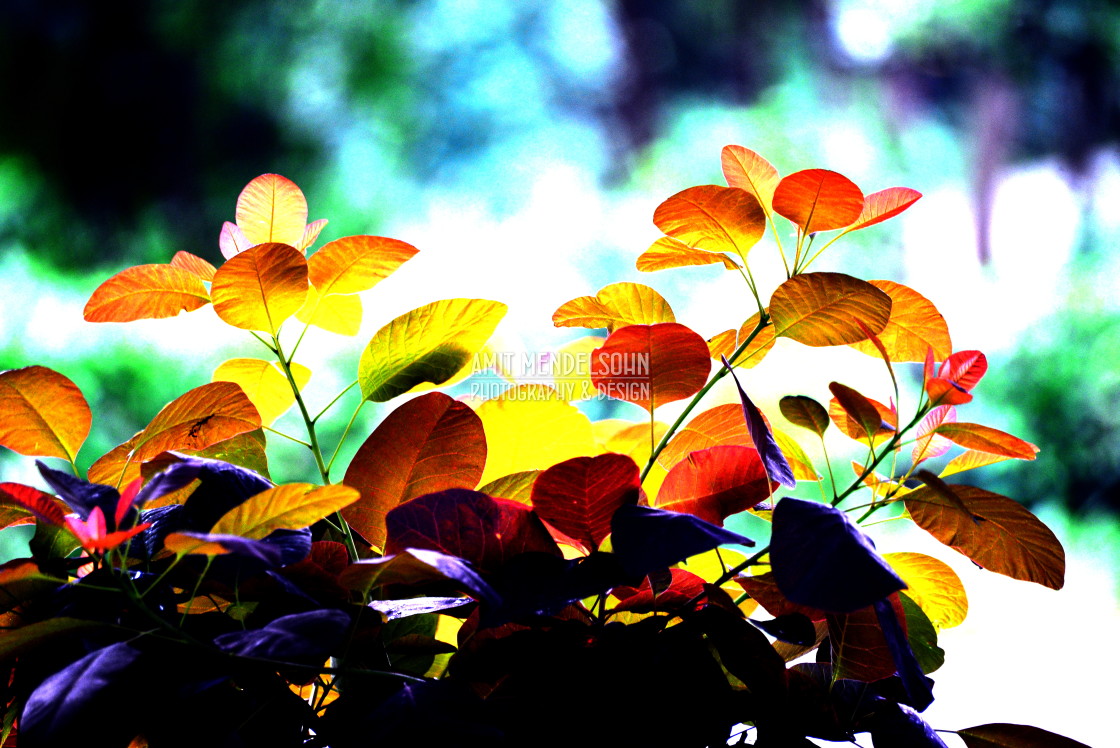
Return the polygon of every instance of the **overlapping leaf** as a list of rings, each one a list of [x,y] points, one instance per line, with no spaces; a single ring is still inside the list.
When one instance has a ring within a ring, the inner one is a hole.
[[[744,390],[725,358],[722,363],[732,377],[740,397],[744,419],[754,445],[770,478],[775,481],[790,488],[796,487],[796,479],[789,463],[779,446],[766,419]]]
[[[531,502],[534,509],[541,518],[589,550],[596,549],[610,532],[611,517],[622,504],[637,503],[639,487],[639,470],[637,464],[628,456],[610,453],[591,457],[576,457],[550,467],[538,476],[533,485]]]
[[[846,614],[828,614],[829,639],[832,647],[832,658],[839,677],[865,682],[872,682],[895,675],[897,668],[873,607],[866,607]],[[902,615],[901,605],[896,594],[891,597],[892,607]]]
[[[846,232],[857,230],[879,223],[895,216],[907,209],[922,197],[921,193],[913,189],[902,187],[892,187],[873,193],[864,196],[864,201],[862,209],[857,219],[851,225],[847,227]]]
[[[907,510],[914,521],[940,541],[964,554],[982,567],[1013,578],[1033,582],[1058,590],[1064,585],[1065,556],[1063,547],[1050,529],[1019,503],[1008,498],[976,487],[961,485],[950,486],[953,496],[947,496],[936,487],[927,485],[910,492],[905,499]]]
[[[91,411],[79,388],[67,377],[43,366],[31,366],[0,373],[0,445],[27,456],[58,457],[72,461],[88,435],[92,421]]]
[[[667,235],[690,247],[713,252],[733,252],[745,261],[748,251],[764,234],[766,223],[766,214],[755,196],[743,189],[713,185],[705,185],[686,189],[667,199],[654,212],[653,223]]]
[[[769,480],[763,463],[755,449],[742,446],[716,446],[690,453],[670,470],[657,495],[655,507],[691,514],[721,527],[727,517],[746,510],[771,497],[778,484]]]
[[[27,517],[31,514],[50,524],[60,526],[65,525],[65,516],[69,508],[50,495],[32,487],[16,483],[6,482],[0,484],[0,505],[7,509],[11,507],[19,507],[22,511],[16,512],[14,516],[4,518],[8,520],[4,527],[19,523],[21,517]]]
[[[773,210],[799,226],[804,234],[846,227],[856,221],[861,215],[864,205],[864,194],[854,183],[839,173],[822,169],[808,169],[785,176],[776,186],[772,200]]]
[[[807,396],[784,396],[779,402],[779,407],[784,417],[793,424],[812,431],[819,436],[823,436],[829,424],[829,414],[822,405],[815,400]]]
[[[240,193],[236,206],[236,223],[242,232],[252,245],[276,242],[297,246],[303,241],[308,215],[308,206],[302,191],[291,181],[277,174],[264,174],[253,179]]]
[[[283,243],[266,243],[255,246],[236,255],[218,269],[212,282],[211,293],[216,314],[226,323],[242,329],[264,331],[275,335],[283,322],[303,306],[308,293],[308,264],[303,255],[291,245]]]
[[[808,273],[798,275],[784,282],[773,294],[769,307],[776,335],[787,337],[809,346],[826,346],[847,344],[866,339],[866,334],[860,327],[857,320],[874,334],[879,334],[889,321],[892,305],[890,296],[867,282],[839,273]]]
[[[917,465],[926,459],[937,457],[945,453],[951,448],[952,444],[948,439],[936,433],[936,429],[944,423],[951,423],[956,421],[956,415],[954,406],[938,406],[931,409],[919,424],[915,434],[915,443],[912,450],[912,463]]]
[[[632,325],[620,328],[610,335],[602,347],[592,353],[591,378],[598,390],[607,396],[636,404],[651,412],[658,406],[694,395],[706,382],[711,366],[707,344],[701,337],[685,326],[675,323],[664,323],[652,325]]]
[[[261,539],[277,529],[293,530],[302,529],[356,501],[360,495],[358,490],[344,485],[316,486],[304,483],[293,483],[276,486],[250,497],[223,515],[211,529],[209,533],[234,535],[249,539]]]
[[[737,445],[747,447],[754,447],[743,417],[741,405],[733,403],[728,403],[711,408],[700,413],[682,426],[659,455],[658,462],[667,469],[671,469],[691,452],[721,445]]]
[[[756,197],[768,215],[770,212],[775,190],[781,180],[778,171],[770,162],[755,152],[741,146],[729,145],[723,148],[721,154],[722,171],[729,186],[745,190]]]
[[[884,558],[907,585],[906,595],[921,607],[933,625],[939,630],[956,626],[964,621],[968,610],[967,594],[957,574],[945,563],[928,555],[913,552],[884,553]]]
[[[973,423],[946,422],[936,427],[936,433],[965,448],[1017,459],[1034,460],[1039,450],[1037,446],[997,429]]]
[[[385,542],[385,514],[394,507],[410,499],[451,488],[474,488],[482,476],[487,455],[486,437],[481,419],[466,405],[442,393],[432,392],[407,401],[387,416],[361,446],[348,467],[343,483],[360,490],[361,498],[343,510],[343,517],[374,546],[383,547]]]
[[[255,408],[240,386],[231,382],[212,382],[193,389],[164,406],[143,431],[131,440],[131,462],[144,462],[165,451],[185,449],[197,451],[245,432],[261,428],[261,419]]]
[[[174,317],[183,311],[193,311],[209,303],[211,298],[199,276],[190,270],[172,265],[149,264],[127,268],[103,282],[93,293],[84,308],[83,317],[87,322],[125,322],[143,319],[153,319]]]
[[[939,475],[943,478],[950,475],[1004,461],[1011,458],[1004,456],[973,450],[969,450],[949,461]]]
[[[442,384],[470,363],[474,355],[483,347],[506,312],[506,305],[495,301],[459,298],[432,302],[398,317],[380,329],[373,337],[363,352],[359,364],[358,377],[364,399],[380,402],[388,401],[422,383]]]
[[[204,259],[186,251],[178,251],[173,257],[170,263],[171,266],[185,270],[199,277],[199,279],[205,282],[209,282],[213,280],[216,269],[211,263]]]
[[[491,481],[479,487],[478,491],[494,498],[501,498],[525,504],[531,504],[531,497],[533,484],[542,471],[538,470],[527,470],[506,475]]]
[[[692,247],[672,237],[666,236],[657,240],[643,253],[636,259],[636,268],[643,272],[649,272],[680,267],[722,264],[725,269],[732,270],[739,269],[740,265],[723,252],[713,252]]]
[[[553,314],[552,321],[556,327],[606,328],[611,332],[629,325],[675,322],[675,316],[668,302],[651,287],[635,283],[624,282],[607,285],[594,296],[579,297],[565,303]]]
[[[359,332],[363,314],[361,299],[355,295],[321,295],[313,285],[308,291],[304,304],[296,313],[296,318],[300,321],[340,335],[353,336]]]
[[[756,313],[744,322],[738,331],[730,330],[719,334],[708,340],[709,351],[712,358],[718,360],[724,357],[729,358],[734,352],[756,329],[760,315]],[[758,332],[735,361],[735,366],[749,369],[759,364],[775,344],[775,334],[773,325],[768,324]]]
[[[876,333],[893,362],[922,362],[931,346],[938,360],[948,358],[952,351],[951,338],[944,318],[932,303],[918,292],[904,285],[888,280],[872,280],[868,282],[888,295],[892,302],[890,316],[885,327]],[[855,349],[872,356],[879,355],[872,341],[864,340],[850,344]]]
[[[258,359],[236,358],[225,361],[217,368],[212,377],[212,381],[224,381],[238,384],[254,406],[261,417],[262,425],[270,425],[295,403],[295,396],[287,378],[274,363]],[[311,376],[311,371],[301,364],[292,361],[290,367],[297,386],[302,390]]]
[[[861,441],[870,440],[873,445],[893,435],[897,428],[897,415],[888,407],[879,402],[864,396],[855,390],[833,381],[829,386],[835,398],[830,402],[829,416],[841,431],[851,438]]]
[[[381,280],[387,277],[419,251],[414,246],[399,240],[377,236],[357,235],[342,238],[327,243],[308,259],[309,280],[321,295],[358,293],[371,289]]]

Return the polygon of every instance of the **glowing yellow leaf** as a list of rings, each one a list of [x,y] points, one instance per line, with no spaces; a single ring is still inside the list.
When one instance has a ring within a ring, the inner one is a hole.
[[[315,486],[307,483],[292,483],[273,487],[251,497],[222,516],[209,533],[235,535],[251,539],[261,539],[277,529],[302,529],[356,501],[360,495],[358,490],[344,485]]]
[[[236,358],[222,363],[215,371],[211,380],[233,382],[239,385],[256,408],[261,417],[262,425],[270,425],[295,403],[295,397],[287,378],[276,364],[258,359]],[[311,376],[310,369],[292,361],[290,366],[297,385],[302,390]]]
[[[607,285],[594,296],[579,297],[563,304],[553,315],[553,324],[558,327],[606,328],[611,332],[626,325],[675,322],[675,316],[667,301],[656,290],[641,284],[624,282]]]
[[[927,555],[914,552],[883,553],[884,558],[907,585],[906,593],[923,611],[937,629],[952,628],[964,621],[968,610],[968,601],[964,587],[956,573],[946,563]]]
[[[308,289],[306,301],[296,313],[296,318],[301,321],[331,332],[348,336],[354,336],[359,332],[363,313],[360,296],[354,295],[343,295],[333,294],[324,296],[313,286]]]
[[[360,235],[342,238],[328,243],[312,255],[308,260],[310,282],[322,295],[333,294],[351,294],[368,290],[395,271],[398,267],[415,255],[418,250],[405,242],[383,237]]]
[[[252,180],[239,195],[236,207],[236,223],[247,239],[254,245],[272,242],[279,242],[294,246],[302,243],[307,223],[308,209],[306,200],[300,188],[285,177],[275,174],[264,174]]]

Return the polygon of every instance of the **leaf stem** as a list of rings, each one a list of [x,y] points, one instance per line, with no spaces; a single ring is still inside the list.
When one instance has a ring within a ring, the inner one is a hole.
[[[262,426],[263,429],[274,434],[299,444],[310,449],[312,447],[309,443],[295,437],[272,428],[268,426]]]

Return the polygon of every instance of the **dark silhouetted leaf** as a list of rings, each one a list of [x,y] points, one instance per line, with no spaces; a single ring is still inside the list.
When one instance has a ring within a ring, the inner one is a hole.
[[[1087,745],[1063,736],[1032,726],[1004,723],[993,723],[955,731],[969,748],[1090,748]]]
[[[774,438],[765,419],[743,389],[730,365],[724,359],[723,363],[731,375],[739,392],[746,424],[752,440],[770,479],[791,488],[796,486],[796,479],[789,464]]]
[[[781,398],[779,404],[780,410],[785,418],[794,424],[812,431],[822,437],[830,423],[828,413],[822,405],[812,398],[805,396],[788,396]]]
[[[636,578],[666,568],[683,560],[721,545],[734,544],[753,546],[755,541],[712,524],[691,515],[628,504],[617,509],[612,520],[612,545],[627,577]]]

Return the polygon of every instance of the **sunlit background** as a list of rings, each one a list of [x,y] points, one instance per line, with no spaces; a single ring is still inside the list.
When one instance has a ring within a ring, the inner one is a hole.
[[[1120,8],[1108,0],[861,0],[660,2],[647,0],[389,0],[112,2],[9,0],[0,6],[0,370],[42,363],[73,378],[94,406],[94,429],[78,460],[82,468],[140,428],[168,401],[200,383],[227,357],[264,353],[205,310],[167,320],[120,325],[83,323],[81,308],[98,283],[127,265],[165,261],[182,249],[220,263],[217,234],[244,183],[264,171],[282,173],[304,188],[313,218],[330,218],[324,239],[368,232],[409,241],[421,254],[367,295],[364,328],[356,340],[319,332],[302,349],[314,372],[308,397],[323,404],[351,380],[361,346],[387,320],[427,301],[456,296],[495,298],[512,307],[498,334],[507,350],[549,351],[578,336],[551,326],[551,313],[563,302],[623,279],[653,285],[672,303],[678,319],[707,337],[742,322],[754,307],[737,275],[713,267],[640,274],[633,261],[659,234],[650,221],[655,205],[686,186],[721,182],[719,149],[730,142],[757,150],[785,173],[813,166],[841,171],[869,193],[892,185],[918,188],[925,197],[902,217],[839,242],[813,268],[906,282],[933,300],[948,320],[956,349],[983,349],[992,364],[967,417],[1022,436],[1043,450],[1036,462],[992,466],[967,478],[1025,502],[1055,529],[1070,554],[1066,589],[1060,593],[986,574],[916,531],[901,537],[882,527],[881,550],[925,550],[954,564],[971,594],[970,620],[941,636],[948,654],[927,719],[940,729],[1003,721],[1038,725],[1098,747],[1116,743],[1106,699],[1117,667],[1120,481],[1120,149]],[[826,398],[829,379],[838,379],[887,400],[881,365],[851,350],[816,360],[791,343],[743,378],[765,404],[786,393]],[[302,453],[282,448],[272,455],[273,478],[293,481],[314,474]],[[764,286],[778,283],[781,265],[772,244],[762,243],[750,258]],[[31,460],[4,451],[2,479],[39,484]],[[638,408],[596,404],[592,415],[640,419]],[[366,434],[384,411],[367,408]]]

